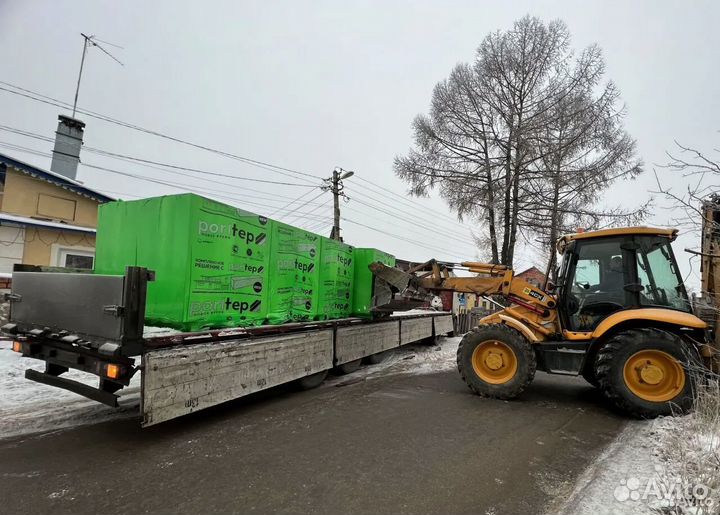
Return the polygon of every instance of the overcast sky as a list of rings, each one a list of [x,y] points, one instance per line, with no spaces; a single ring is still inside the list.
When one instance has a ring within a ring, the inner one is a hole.
[[[410,147],[412,117],[427,110],[434,85],[447,76],[456,63],[471,61],[481,40],[491,31],[508,29],[516,19],[528,13],[549,20],[560,17],[568,24],[576,50],[596,42],[604,50],[608,77],[617,83],[628,108],[627,129],[637,140],[647,171],[641,179],[613,187],[607,194],[607,203],[633,206],[647,198],[656,187],[652,164],[663,163],[674,139],[707,150],[717,147],[720,107],[718,62],[720,2],[519,2],[369,2],[166,1],[138,2],[0,0],[0,59],[3,81],[72,103],[82,48],[81,31],[122,47],[105,46],[125,64],[121,67],[97,49],[88,52],[78,106],[188,141],[325,178],[337,165],[357,174],[345,182],[351,202],[343,205],[343,215],[356,223],[343,223],[344,240],[356,246],[374,246],[415,261],[433,257],[455,260],[476,258],[468,224],[455,223],[447,206],[439,199],[404,201],[386,192],[404,193],[405,185],[393,176],[392,160]],[[204,190],[205,194],[276,218],[285,213],[291,223],[328,231],[332,213],[329,195],[310,188],[264,184],[212,176],[187,177],[83,151],[82,162]],[[87,123],[85,142],[87,147],[241,177],[313,185],[318,181],[306,176],[287,176],[85,116],[77,116]],[[60,109],[0,91],[0,124],[53,138]],[[77,177],[87,184],[126,199],[181,191],[171,187],[81,166]],[[50,153],[51,143],[0,131],[0,145],[15,144]],[[48,169],[50,158],[0,147],[0,151]],[[690,272],[683,247],[698,247],[694,237],[686,236],[675,247],[686,273]],[[669,225],[673,215],[659,204],[649,224]],[[519,269],[537,263],[533,253],[525,251],[516,264]],[[683,180],[658,170],[665,184],[682,189]],[[394,197],[397,217],[382,212]],[[292,199],[305,194],[300,201],[286,208]]]

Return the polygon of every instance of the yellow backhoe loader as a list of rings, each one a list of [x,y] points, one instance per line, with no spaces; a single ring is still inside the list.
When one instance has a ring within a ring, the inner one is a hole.
[[[570,234],[559,239],[556,246],[563,259],[555,273],[554,284],[542,289],[514,276],[512,269],[501,265],[467,262],[460,264],[474,276],[453,277],[446,266],[430,261],[406,272],[376,262],[369,266],[375,275],[374,310],[378,313],[408,309],[442,291],[474,293],[500,305],[502,309],[482,319],[479,325],[462,338],[457,353],[457,367],[464,381],[478,395],[502,399],[515,398],[532,382],[537,369],[552,374],[580,375],[603,392],[620,409],[634,416],[648,418],[690,409],[698,368],[717,368],[715,348],[706,324],[693,314],[671,246],[677,235],[677,230],[642,227],[631,227]]]

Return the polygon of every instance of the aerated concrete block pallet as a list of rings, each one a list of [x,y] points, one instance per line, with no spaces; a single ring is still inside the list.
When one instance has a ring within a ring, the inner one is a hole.
[[[126,266],[142,266],[155,271],[157,280],[148,284],[146,323],[187,330],[334,319],[352,315],[370,317],[373,277],[367,266],[376,259],[394,266],[394,257],[375,249],[359,249],[283,223],[192,194],[183,194],[127,202],[119,201],[100,206],[96,248],[96,274],[123,274]]]

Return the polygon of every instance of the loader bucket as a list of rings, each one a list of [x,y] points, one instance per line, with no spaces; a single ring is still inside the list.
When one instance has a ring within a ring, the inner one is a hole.
[[[380,262],[370,263],[369,268],[374,275],[374,291],[371,312],[376,313],[390,313],[396,311],[407,311],[419,307],[432,299],[433,295],[418,285],[417,277],[400,269],[388,266]]]

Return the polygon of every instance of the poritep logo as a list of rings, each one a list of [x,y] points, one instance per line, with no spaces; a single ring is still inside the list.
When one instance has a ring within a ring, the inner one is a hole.
[[[296,270],[306,273],[311,273],[314,269],[315,266],[314,263],[304,263],[300,261],[296,258],[294,261],[294,266]]]
[[[259,246],[264,245],[267,239],[264,231],[255,232],[239,227],[234,222],[232,225],[199,220],[198,232],[200,235],[225,239],[235,238],[243,242],[247,245],[253,244]]]
[[[253,302],[245,301],[234,301],[227,297],[224,304],[226,312],[231,310],[236,311],[241,314],[248,312],[259,312],[261,305],[261,300],[254,300]]]

